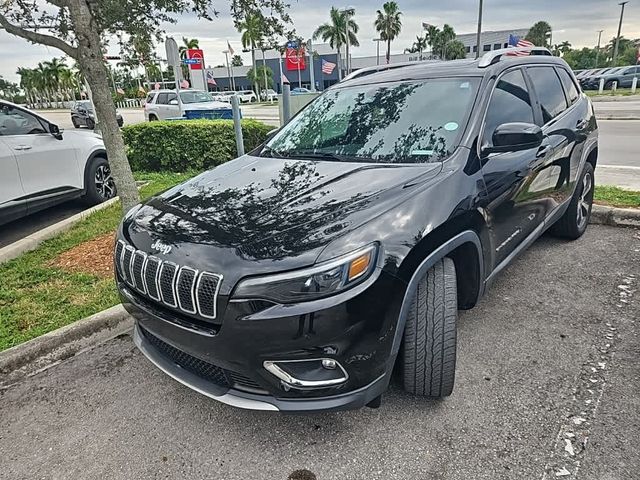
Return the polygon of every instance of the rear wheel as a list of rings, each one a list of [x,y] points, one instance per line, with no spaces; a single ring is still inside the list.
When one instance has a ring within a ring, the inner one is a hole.
[[[87,127],[92,130],[95,128],[95,122],[91,118],[87,118],[86,123]]]
[[[404,332],[402,358],[404,388],[407,392],[422,396],[443,397],[451,394],[454,386],[455,374],[457,331],[457,293],[455,264],[450,258],[444,258],[431,268],[419,283],[413,299]]]
[[[106,159],[102,157],[94,157],[88,166],[86,172],[85,184],[86,192],[83,200],[88,204],[92,205],[100,203],[115,197],[117,193],[114,179],[111,174],[110,167]]]
[[[551,228],[550,231],[553,235],[574,240],[583,235],[588,225],[591,213],[594,193],[594,170],[592,165],[587,162],[584,167],[581,175],[578,180],[578,184],[566,212]]]
[[[77,122],[75,118],[72,118],[72,123],[74,127],[75,129],[76,127],[76,129],[80,127],[80,126]]]
[[[153,114],[149,114],[149,122],[157,121],[158,120],[157,116]]]

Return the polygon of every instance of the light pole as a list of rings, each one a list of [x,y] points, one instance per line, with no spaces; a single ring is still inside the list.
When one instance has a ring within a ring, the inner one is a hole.
[[[601,41],[601,36],[603,32],[603,30],[599,30],[598,33],[598,39],[596,51],[595,68],[598,68],[598,64],[599,56]]]
[[[483,4],[483,0],[479,0],[478,22],[476,43],[477,45],[476,54],[475,58],[478,59],[480,54],[481,36],[482,24]]]
[[[376,38],[372,40],[377,44],[376,48],[376,65],[379,65],[379,54],[380,50],[379,48],[380,42],[383,40],[380,38]]]
[[[616,67],[617,55],[618,57],[619,42],[621,34],[621,29],[622,25],[625,6],[629,1],[624,1],[619,3],[621,7],[621,11],[616,40],[615,44],[613,57],[612,66]]]

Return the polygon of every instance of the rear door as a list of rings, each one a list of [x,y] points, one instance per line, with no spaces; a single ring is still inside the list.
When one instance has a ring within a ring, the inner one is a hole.
[[[45,121],[25,110],[10,106],[6,106],[0,110],[0,120],[2,139],[11,150],[15,157],[25,196],[31,201],[38,197],[53,197],[82,189],[83,185],[82,177],[76,156],[76,149],[70,135],[64,136],[62,140],[57,139],[47,131],[48,127]]]
[[[577,132],[587,127],[583,120],[587,115],[587,102],[578,102],[578,92],[571,78],[566,78],[567,72],[562,68],[562,73],[552,65],[526,67],[526,73],[530,78],[535,100],[537,121],[543,131],[545,138],[538,154],[539,171],[529,187],[530,194],[546,204],[545,210],[550,214],[571,196],[577,175],[584,138],[578,136]],[[573,87],[566,95],[559,73],[563,74],[568,88]]]
[[[24,198],[24,192],[18,171],[17,162],[12,150],[3,140],[0,135],[0,224],[4,223],[24,215],[26,212],[26,201]],[[2,129],[2,124],[0,124],[0,132]],[[0,116],[0,121],[4,118]]]

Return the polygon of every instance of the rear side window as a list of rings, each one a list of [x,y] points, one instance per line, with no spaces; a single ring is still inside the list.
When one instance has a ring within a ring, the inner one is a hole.
[[[155,92],[150,92],[152,93],[148,93],[148,94],[145,101],[147,103],[151,103],[155,95]]]
[[[166,105],[168,102],[168,94],[166,93],[159,93],[156,99],[156,104],[161,104]]]
[[[559,68],[557,71],[565,91],[568,100],[571,105],[578,99],[579,95],[577,88],[573,80],[569,74],[565,69]]]
[[[515,70],[505,74],[498,80],[491,97],[486,116],[484,133],[485,137],[485,142],[490,142],[493,133],[500,124],[516,122],[534,123],[533,111],[530,96],[521,70]]]
[[[562,86],[558,77],[553,67],[532,67],[527,69],[540,102],[544,125],[567,109],[567,105]]]

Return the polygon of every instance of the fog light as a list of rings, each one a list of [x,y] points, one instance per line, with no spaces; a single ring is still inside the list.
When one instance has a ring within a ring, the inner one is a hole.
[[[337,385],[345,382],[348,378],[348,374],[338,361],[328,358],[323,358],[319,359],[275,361],[266,361],[262,363],[266,370],[281,380],[285,387],[303,388],[319,388]]]
[[[323,358],[322,363],[323,368],[331,370],[333,370],[336,368],[337,364],[337,362],[333,359],[324,359]]]

